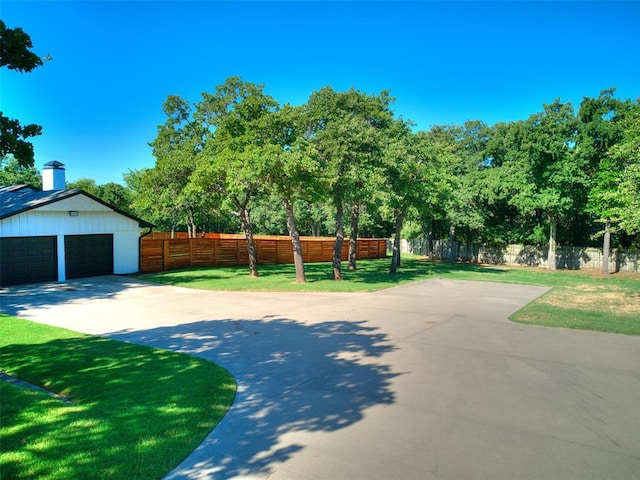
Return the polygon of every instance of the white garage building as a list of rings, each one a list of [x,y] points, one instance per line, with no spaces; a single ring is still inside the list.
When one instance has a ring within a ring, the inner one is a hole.
[[[64,165],[54,161],[46,164],[43,170],[43,191],[36,190],[26,185],[0,187],[0,286],[49,281],[64,281],[68,279],[111,274],[131,274],[139,271],[139,241],[142,228],[153,228],[151,224],[115,208],[82,190],[66,189]]]

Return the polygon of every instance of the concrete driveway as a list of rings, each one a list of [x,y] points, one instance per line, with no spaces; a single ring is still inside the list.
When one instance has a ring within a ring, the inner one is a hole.
[[[223,365],[235,375],[239,386],[236,402],[218,427],[167,479],[253,478],[272,479],[640,479],[640,337],[525,326],[509,322],[506,316],[545,292],[545,288],[436,279],[370,294],[301,294],[208,292],[147,284],[129,278],[107,277],[3,291],[1,305],[4,312],[81,331],[197,355]]]

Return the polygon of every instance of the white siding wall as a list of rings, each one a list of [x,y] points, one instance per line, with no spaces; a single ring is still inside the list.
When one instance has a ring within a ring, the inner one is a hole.
[[[77,196],[47,205],[36,210],[30,210],[0,221],[0,236],[9,237],[19,237],[57,235],[59,240],[59,248],[64,248],[61,239],[66,235],[113,234],[114,242],[114,273],[119,274],[134,273],[138,271],[139,263],[139,227],[138,222],[120,214],[89,198],[82,195]],[[78,216],[70,216],[68,211],[78,211]],[[64,264],[60,273],[60,279],[64,280]]]
[[[1,235],[8,237],[55,235],[92,234],[112,233],[126,231],[139,231],[137,222],[114,212],[96,212],[78,211],[78,216],[70,216],[67,211],[43,211],[37,210],[22,213],[2,220],[1,227]]]
[[[125,274],[134,273],[139,270],[139,235],[137,227],[135,232],[127,232],[123,231],[114,233],[114,274]]]

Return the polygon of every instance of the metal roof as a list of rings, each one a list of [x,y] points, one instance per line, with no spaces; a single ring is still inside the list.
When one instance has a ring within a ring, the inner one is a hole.
[[[113,206],[108,204],[96,197],[81,190],[71,189],[48,191],[43,191],[37,190],[27,185],[15,185],[17,186],[0,187],[0,219],[7,218],[29,210],[33,210],[58,201],[78,195],[83,195],[103,205],[121,215],[125,216],[138,222],[140,228],[152,228],[154,225],[139,218],[120,210]]]

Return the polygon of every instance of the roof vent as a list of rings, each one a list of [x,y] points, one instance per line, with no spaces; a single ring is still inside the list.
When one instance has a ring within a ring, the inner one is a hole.
[[[66,185],[64,164],[57,161],[52,161],[45,164],[42,172],[43,182],[43,191],[49,191],[62,190],[66,189]]]

